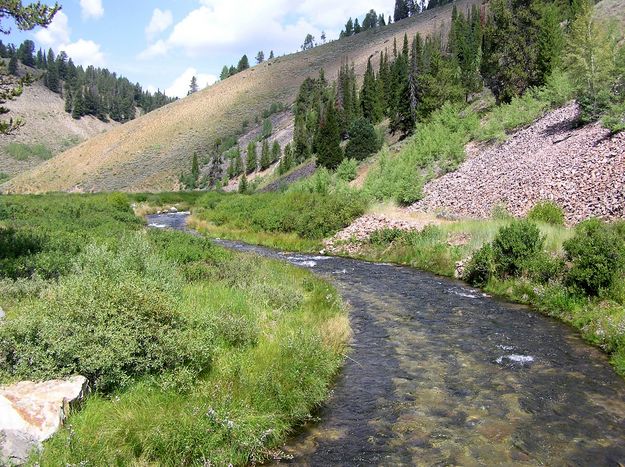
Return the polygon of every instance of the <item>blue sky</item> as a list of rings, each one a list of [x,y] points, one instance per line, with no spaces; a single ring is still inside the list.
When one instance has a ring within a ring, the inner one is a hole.
[[[1,38],[5,42],[19,43],[28,37],[44,48],[52,47],[55,51],[64,50],[78,64],[104,66],[152,90],[166,90],[168,94],[182,96],[186,94],[191,77],[195,74],[201,87],[214,82],[224,64],[235,64],[243,53],[248,54],[251,63],[259,50],[264,50],[266,55],[272,50],[278,55],[296,51],[308,32],[319,38],[323,30],[330,40],[336,38],[348,17],[362,17],[371,8],[388,16],[392,11],[394,0],[267,0],[261,1],[225,0],[61,0],[62,9],[49,28],[20,33],[15,27],[8,38]]]

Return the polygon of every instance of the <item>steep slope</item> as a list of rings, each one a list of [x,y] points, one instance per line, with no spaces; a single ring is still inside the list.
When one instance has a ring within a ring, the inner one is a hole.
[[[176,189],[178,174],[189,169],[193,152],[205,153],[217,137],[233,135],[245,120],[251,121],[272,103],[278,101],[288,104],[292,102],[302,81],[308,76],[317,74],[320,68],[324,69],[328,78],[335,78],[342,60],[347,58],[355,64],[357,75],[363,76],[369,56],[377,66],[380,51],[393,48],[393,37],[397,38],[400,48],[404,34],[413,35],[419,32],[424,35],[439,31],[448,25],[451,15],[451,4],[381,29],[365,32],[352,37],[326,44],[305,52],[277,58],[236,75],[207,89],[157,110],[77,146],[31,171],[12,180],[4,188],[7,192],[39,192],[63,190],[99,191],[106,190],[151,191]],[[480,0],[461,0],[457,4],[460,9],[469,8]]]
[[[36,167],[44,161],[43,157],[52,157],[93,136],[119,125],[115,122],[105,123],[93,117],[84,117],[77,121],[64,111],[64,101],[60,95],[52,92],[44,86],[41,81],[37,81],[31,85],[25,87],[21,96],[4,104],[11,111],[2,118],[22,118],[26,123],[19,131],[12,135],[0,135],[0,171],[13,176]],[[33,155],[26,157],[29,151],[27,147],[39,146],[40,156]],[[20,73],[23,74],[27,71],[36,76],[37,70],[28,69],[20,64]]]
[[[568,221],[574,223],[590,217],[599,217],[607,219],[625,218],[625,134],[612,135],[598,123],[580,128],[575,127],[578,108],[573,104],[548,114],[529,127],[517,132],[505,143],[481,150],[474,151],[477,155],[469,159],[456,171],[434,180],[425,186],[425,198],[412,207],[416,211],[441,211],[449,215],[464,217],[489,217],[496,205],[504,205],[510,213],[516,216],[523,216],[540,200],[553,200],[564,209]]]

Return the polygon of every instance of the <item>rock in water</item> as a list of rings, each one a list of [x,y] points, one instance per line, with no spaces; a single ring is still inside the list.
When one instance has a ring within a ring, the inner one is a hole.
[[[65,380],[54,380],[40,383],[30,382],[21,382],[10,386],[0,387],[0,455],[0,465],[19,465],[24,463],[32,449],[41,449],[41,443],[58,431],[69,414],[84,398],[88,391],[88,380],[82,376],[75,376]]]

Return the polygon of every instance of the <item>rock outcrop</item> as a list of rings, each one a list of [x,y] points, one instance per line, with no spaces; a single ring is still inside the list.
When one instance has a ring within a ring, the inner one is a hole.
[[[504,205],[510,213],[516,216],[523,216],[540,200],[552,200],[563,208],[568,223],[573,224],[590,217],[612,219],[625,217],[625,132],[613,136],[598,123],[579,128],[575,127],[578,110],[576,105],[572,104],[548,114],[530,126],[517,132],[506,142],[481,151],[470,151],[477,155],[469,158],[458,170],[426,184],[424,199],[412,206],[412,210],[430,212],[440,211],[462,217],[488,218],[497,205]]]
[[[76,376],[65,380],[55,380],[39,383],[26,381],[0,388],[0,465],[19,465],[24,463],[33,449],[41,449],[41,443],[58,431],[69,414],[84,398],[88,390],[88,380],[82,376]]]

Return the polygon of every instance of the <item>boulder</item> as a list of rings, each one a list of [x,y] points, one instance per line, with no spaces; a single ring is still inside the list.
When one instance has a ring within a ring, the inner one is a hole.
[[[0,465],[20,465],[26,461],[29,453],[34,449],[40,449],[42,442],[49,438],[60,429],[64,421],[72,410],[76,408],[86,395],[88,391],[88,380],[82,376],[75,376],[64,380],[53,380],[39,383],[27,381],[18,383],[8,386],[0,387],[0,426]]]

